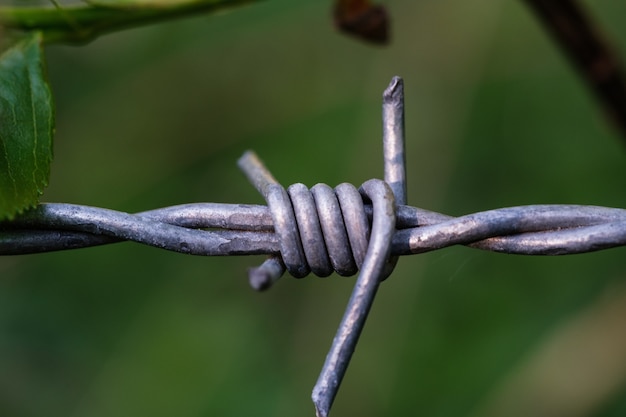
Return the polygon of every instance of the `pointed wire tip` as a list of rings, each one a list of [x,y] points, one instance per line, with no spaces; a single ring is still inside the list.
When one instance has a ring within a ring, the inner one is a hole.
[[[258,268],[249,268],[248,273],[250,286],[256,291],[262,292],[268,289],[272,286],[273,282],[271,278],[267,272],[261,270],[257,267]]]
[[[271,287],[281,278],[285,271],[285,267],[282,259],[278,256],[271,256],[259,266],[253,268],[249,268],[248,272],[249,282],[250,286],[255,290],[260,292],[268,289]]]
[[[315,407],[316,417],[328,417],[328,410],[326,409],[321,408],[318,404],[315,404]]]
[[[316,417],[328,417],[332,403],[334,399],[334,394],[329,392],[328,387],[323,388],[319,380],[313,389],[312,395],[312,399],[315,409]],[[335,392],[336,395],[336,389]]]
[[[390,84],[388,86],[385,90],[383,94],[383,98],[384,102],[392,101],[396,101],[400,100],[403,93],[403,79],[398,76],[394,76],[391,80]]]
[[[256,159],[258,159],[258,157],[254,151],[252,150],[246,150],[238,160],[237,163],[240,168],[250,161]]]
[[[240,169],[256,189],[265,197],[267,197],[268,189],[272,184],[277,184],[277,181],[265,166],[261,160],[254,151],[248,150],[238,159],[237,164]]]

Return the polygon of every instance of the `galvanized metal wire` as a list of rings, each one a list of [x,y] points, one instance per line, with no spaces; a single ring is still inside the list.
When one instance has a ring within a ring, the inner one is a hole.
[[[274,232],[271,213],[266,206],[238,204],[200,203],[180,205],[133,214],[95,207],[57,203],[44,203],[11,221],[0,223],[0,255],[19,255],[81,248],[125,241],[131,241],[181,253],[205,256],[257,255],[261,254],[280,255],[279,236]],[[410,206],[396,206],[396,230],[392,236],[391,255],[411,255],[459,245],[496,252],[527,255],[564,255],[591,252],[626,245],[626,209],[577,205],[529,205],[484,211],[454,218],[450,216]],[[363,207],[368,220],[372,218],[372,206],[366,202]]]
[[[402,80],[395,76],[383,96],[384,180],[369,180],[358,188],[345,183],[333,188],[321,183],[310,188],[300,183],[284,189],[254,153],[248,151],[239,161],[239,166],[267,202],[267,206],[238,204],[201,203],[180,205],[132,214],[82,205],[49,203],[40,205],[10,221],[0,222],[0,255],[15,255],[74,249],[126,241],[132,241],[171,251],[200,256],[270,255],[263,264],[249,271],[250,285],[259,290],[268,288],[286,271],[298,279],[307,275],[327,276],[335,272],[341,275],[353,275],[360,271],[354,290],[313,393],[317,416],[327,416],[357,342],[380,282],[390,274],[399,256],[415,254],[461,245],[494,252],[531,255],[562,255],[596,251],[626,245],[626,209],[573,205],[532,205],[497,209],[455,217],[407,205],[404,142],[404,121]]]

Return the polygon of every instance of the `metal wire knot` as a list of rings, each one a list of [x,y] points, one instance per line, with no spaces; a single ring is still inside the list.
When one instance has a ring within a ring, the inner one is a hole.
[[[320,277],[328,277],[333,271],[343,276],[352,276],[363,266],[370,237],[370,226],[363,199],[371,201],[372,197],[367,190],[371,188],[368,182],[381,182],[380,187],[387,187],[383,194],[392,198],[391,206],[394,207],[393,194],[388,184],[379,180],[370,180],[358,189],[350,183],[343,183],[333,188],[325,184],[316,184],[310,189],[300,183],[292,184],[286,191],[273,177],[255,154],[250,151],[245,153],[239,161],[239,166],[267,201],[275,232],[279,236],[280,256],[272,256],[263,266],[250,270],[250,283],[256,289],[266,289],[286,270],[295,278],[303,278],[311,272]],[[387,273],[392,272],[389,267]]]
[[[396,200],[402,204],[406,202],[406,174],[404,150],[404,113],[403,81],[395,76],[383,95],[383,144],[385,181],[373,179],[364,183],[358,191],[352,184],[343,183],[333,189],[326,184],[317,184],[309,190],[304,184],[293,184],[286,190],[278,183],[254,153],[248,151],[239,161],[239,166],[267,202],[279,240],[281,257],[271,256],[263,265],[249,272],[251,286],[261,289],[267,288],[286,271],[299,279],[310,272],[323,277],[335,271],[341,275],[351,275],[361,270],[344,314],[312,394],[317,416],[327,417],[359,338],[381,280],[390,274],[398,258],[389,258],[396,223]],[[373,208],[372,235],[362,198],[370,200]]]
[[[239,165],[266,200],[272,217],[275,231],[279,238],[280,256],[271,256],[263,265],[250,271],[250,280],[253,287],[260,289],[267,288],[287,270],[294,276],[300,278],[312,271],[319,276],[329,276],[333,270],[342,275],[351,275],[361,270],[346,310],[313,392],[312,396],[318,416],[327,416],[356,345],[380,282],[392,271],[396,260],[389,261],[392,239],[396,223],[396,208],[394,194],[387,182],[375,179],[367,181],[358,190],[351,184],[343,183],[333,189],[326,184],[317,184],[310,189],[300,183],[292,185],[286,190],[274,179],[255,154],[248,152],[239,161]],[[371,201],[373,217],[371,234],[363,199]]]

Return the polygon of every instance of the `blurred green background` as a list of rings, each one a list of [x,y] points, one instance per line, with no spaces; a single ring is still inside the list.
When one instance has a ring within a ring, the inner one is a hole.
[[[385,1],[392,18],[392,44],[387,48],[371,47],[335,32],[331,18],[331,2],[271,0],[210,17],[202,16],[109,35],[83,47],[55,46],[48,48],[49,74],[57,102],[57,129],[52,177],[43,201],[85,204],[132,212],[188,202],[263,203],[236,167],[236,160],[245,149],[255,149],[281,183],[359,183],[382,174],[380,96],[393,74],[405,77],[409,204],[454,215],[513,205],[544,203],[570,203],[625,207],[626,145],[610,127],[590,94],[522,1],[403,0]],[[106,247],[0,259],[0,415],[14,417],[313,416],[309,397],[352,288],[355,278],[283,279],[269,293],[255,293],[247,286],[246,269],[264,258],[201,258],[169,253],[130,242]],[[461,247],[401,259],[394,275],[383,284],[332,411],[333,416],[419,415],[432,417],[559,416],[622,416],[626,414],[626,286],[623,249],[573,256],[546,258],[494,254]],[[626,2],[598,0],[587,6],[626,54]]]

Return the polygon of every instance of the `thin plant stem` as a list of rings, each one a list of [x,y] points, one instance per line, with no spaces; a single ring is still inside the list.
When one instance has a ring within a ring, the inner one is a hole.
[[[158,6],[125,3],[118,7],[93,4],[70,6],[61,8],[55,7],[0,7],[0,26],[6,31],[41,31],[45,43],[86,43],[104,34],[116,31],[174,19],[201,13],[212,13],[261,0],[202,0],[185,2],[164,2]]]

